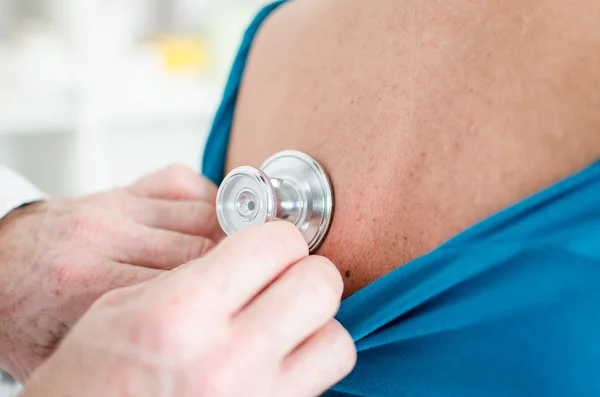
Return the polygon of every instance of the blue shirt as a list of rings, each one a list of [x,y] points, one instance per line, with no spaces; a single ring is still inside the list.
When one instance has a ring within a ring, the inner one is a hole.
[[[443,244],[433,251],[408,263],[364,288],[342,302],[337,318],[352,334],[358,350],[358,363],[353,372],[325,395],[332,397],[350,396],[439,397],[600,396],[600,160],[580,172],[482,221]],[[209,136],[203,160],[203,174],[217,184],[223,177],[225,159],[238,91],[250,46],[258,28],[265,18],[284,1],[280,1],[263,8],[248,28],[235,61]]]

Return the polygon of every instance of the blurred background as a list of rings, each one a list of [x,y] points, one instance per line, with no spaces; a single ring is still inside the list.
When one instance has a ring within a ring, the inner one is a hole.
[[[203,145],[232,61],[245,28],[258,9],[269,1],[258,0],[0,0],[0,162],[25,175],[44,191],[53,195],[83,194],[128,183],[169,163],[183,162],[199,170]]]
[[[47,193],[54,195],[78,195],[122,185],[173,162],[184,163],[199,170],[204,143],[242,34],[255,13],[269,0],[0,0],[0,163],[18,171]],[[8,376],[0,372],[0,397],[15,396],[19,388]]]

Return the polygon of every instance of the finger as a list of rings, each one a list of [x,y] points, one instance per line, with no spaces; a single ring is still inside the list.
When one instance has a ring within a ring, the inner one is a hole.
[[[297,227],[288,222],[279,221],[255,227],[250,227],[235,233],[220,244],[201,260],[190,263],[168,276],[168,289],[174,293],[183,292],[188,300],[209,303],[217,308],[220,314],[226,316],[232,315],[243,307],[256,295],[290,266],[308,255],[307,243]]]
[[[309,336],[333,318],[339,308],[343,287],[343,282],[339,272],[331,262],[324,257],[312,256],[299,262],[284,273],[242,311],[234,319],[234,327],[252,335],[253,342],[276,355],[283,357],[287,355]]]
[[[107,293],[111,291],[144,283],[157,277],[165,272],[161,270],[136,266],[128,264],[113,262],[105,262],[97,265],[98,267],[93,272],[96,276],[85,287],[85,299],[77,299],[73,300],[74,309],[76,313],[79,313],[77,317],[88,309],[89,305]]]
[[[128,287],[140,284],[153,279],[165,273],[165,270],[137,266],[125,263],[121,263],[113,262],[103,278],[103,283],[105,287],[105,292],[120,288]]]
[[[104,277],[104,286],[102,296],[106,296],[107,292],[112,292],[109,300],[114,303],[123,303],[125,300],[133,295],[148,282],[155,279],[160,276],[165,274],[168,270],[163,270],[144,267],[128,264],[118,263],[114,263],[113,270]],[[135,286],[135,289],[130,288]]]
[[[289,355],[282,364],[279,378],[274,388],[273,396],[284,396],[295,397],[320,395],[340,381],[351,372],[356,363],[357,355],[354,343],[348,332],[336,320],[332,320]]]
[[[127,211],[130,217],[137,222],[153,228],[169,230],[194,235],[207,237],[215,241],[220,240],[225,236],[218,222],[216,214],[215,204],[202,201],[171,201],[159,199],[138,198],[134,197],[128,205]]]
[[[166,230],[155,229],[132,222],[133,226],[129,227],[125,237],[114,242],[114,248],[119,262],[158,269],[171,269],[201,257],[214,247],[214,242],[206,237],[194,236]]]
[[[217,188],[213,183],[190,168],[184,165],[172,165],[153,174],[139,180],[126,189],[131,193],[137,196],[152,198],[175,200],[200,200],[214,205],[216,198]]]

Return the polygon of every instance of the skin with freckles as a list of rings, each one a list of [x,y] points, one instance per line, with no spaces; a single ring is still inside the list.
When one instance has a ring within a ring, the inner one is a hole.
[[[408,261],[431,250],[463,229],[587,166],[600,156],[600,43],[600,1],[432,1],[293,0],[278,9],[265,21],[254,42],[241,86],[228,155],[226,170],[242,165],[259,166],[265,158],[283,149],[302,150],[320,161],[330,174],[335,192],[335,212],[332,227],[319,253],[333,260],[344,276],[346,296]]]

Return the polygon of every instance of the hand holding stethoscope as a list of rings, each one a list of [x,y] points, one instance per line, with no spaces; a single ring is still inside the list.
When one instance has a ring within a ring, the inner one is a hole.
[[[324,257],[308,256],[307,243],[297,228],[288,222],[275,222],[261,226],[246,229],[225,240],[206,256],[143,284],[111,292],[98,301],[75,327],[55,353],[32,375],[21,396],[28,397],[52,395],[98,397],[142,396],[215,397],[233,396],[258,397],[298,396],[309,397],[321,394],[350,372],[356,360],[356,351],[350,335],[333,317],[338,309],[343,287],[342,279],[335,266]]]
[[[335,266],[324,257],[306,256],[317,249],[324,239],[332,220],[333,196],[330,182],[323,168],[312,158],[300,152],[286,151],[271,157],[259,168],[241,167],[234,170],[224,179],[217,196],[217,213],[220,225],[228,235],[241,229],[206,256],[140,285],[110,292],[95,304],[46,363],[36,371],[25,388],[24,397],[43,396],[50,390],[56,395],[119,396],[175,395],[182,397],[189,396],[312,396],[320,394],[348,374],[356,362],[356,352],[352,339],[343,327],[333,319],[339,307],[344,284]]]

